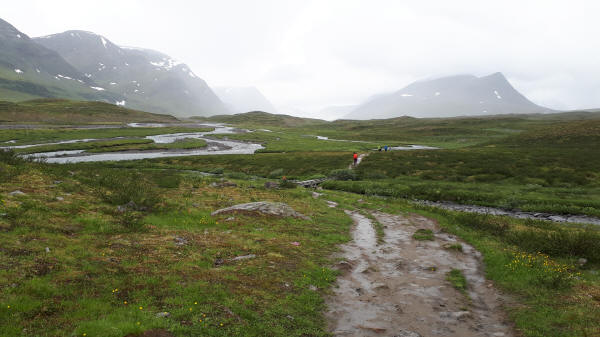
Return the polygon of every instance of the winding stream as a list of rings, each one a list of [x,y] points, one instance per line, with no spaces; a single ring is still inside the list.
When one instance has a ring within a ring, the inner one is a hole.
[[[97,153],[88,153],[84,150],[77,150],[46,152],[34,153],[25,155],[25,157],[42,159],[46,162],[51,163],[69,163],[103,161],[114,161],[183,156],[206,155],[245,154],[253,154],[256,150],[264,148],[259,144],[209,138],[208,135],[219,134],[229,134],[245,132],[250,132],[247,130],[238,129],[220,124],[194,124],[187,126],[202,127],[214,127],[214,131],[204,132],[178,133],[146,136],[144,138],[153,140],[156,143],[164,144],[187,138],[201,139],[206,141],[208,145],[204,148],[188,150],[179,149],[150,151],[132,151]],[[79,139],[59,142],[1,147],[6,149],[15,148],[26,148],[41,145],[50,145],[65,144],[96,141],[105,139]],[[130,127],[162,127],[167,125],[159,124],[132,123],[127,125]]]

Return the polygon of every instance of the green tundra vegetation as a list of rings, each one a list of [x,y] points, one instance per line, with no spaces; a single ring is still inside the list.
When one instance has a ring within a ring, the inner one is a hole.
[[[26,123],[69,124],[129,123],[134,122],[159,123],[173,123],[179,120],[169,115],[156,114],[129,109],[111,104],[102,102],[80,101],[74,101],[62,99],[53,99],[48,98],[17,102],[0,101],[0,122]]]
[[[337,276],[331,257],[339,244],[349,241],[351,222],[344,209],[362,212],[418,213],[435,220],[443,230],[458,236],[482,252],[486,276],[502,292],[510,296],[505,308],[518,333],[524,336],[599,336],[600,332],[600,232],[597,226],[568,224],[448,211],[412,203],[412,199],[442,200],[515,209],[600,216],[600,113],[581,112],[565,114],[436,119],[399,118],[390,120],[325,122],[264,114],[227,116],[229,123],[258,130],[250,133],[215,136],[263,142],[265,154],[163,158],[118,162],[55,164],[27,161],[13,152],[0,150],[0,336],[133,336],[152,329],[165,329],[177,336],[203,335],[210,336],[329,336],[323,316],[324,300]],[[59,129],[51,128],[0,130],[0,141],[16,140],[16,144],[34,144],[86,138],[99,139],[94,142],[42,146],[46,151],[86,145],[88,151],[139,150],[158,145],[143,139],[146,135],[193,131],[182,128]],[[211,216],[212,211],[239,203],[264,200],[284,202],[311,219],[279,218],[247,215]],[[263,184],[284,177],[291,179],[335,177],[324,184],[323,197],[313,198],[310,188],[268,189]],[[437,150],[377,152],[374,148],[381,145],[419,144],[437,146]],[[448,284],[465,290],[469,285],[458,271],[447,275]],[[356,169],[350,170],[352,151],[368,154]],[[376,223],[378,240],[386,240],[382,227]],[[316,139],[317,135],[339,140],[361,140],[353,142]],[[328,207],[326,199],[340,203],[337,208]],[[210,119],[221,123],[222,116]]]

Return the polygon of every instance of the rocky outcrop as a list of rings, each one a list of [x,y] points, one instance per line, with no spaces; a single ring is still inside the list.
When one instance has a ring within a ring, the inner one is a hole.
[[[310,218],[296,211],[288,205],[284,203],[268,202],[262,201],[264,202],[255,202],[236,205],[218,210],[211,213],[211,215],[232,214],[264,215],[282,217],[291,217],[309,220]]]

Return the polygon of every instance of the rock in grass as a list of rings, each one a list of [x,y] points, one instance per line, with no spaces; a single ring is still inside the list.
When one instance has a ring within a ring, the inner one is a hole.
[[[182,246],[187,244],[188,242],[185,238],[179,237],[175,237],[174,240],[176,246]]]
[[[170,313],[165,311],[166,312],[160,312],[156,314],[156,317],[161,318],[166,318],[170,317]]]
[[[310,218],[296,211],[285,203],[267,202],[255,202],[236,205],[215,211],[210,214],[213,216],[223,214],[237,214],[260,215],[264,215],[282,217],[291,217],[309,220]]]
[[[13,191],[7,194],[10,196],[19,196],[26,195],[25,193],[19,190],[14,190],[16,191]]]
[[[238,256],[231,259],[231,261],[236,261],[248,259],[252,259],[256,257],[256,255],[254,254],[250,254],[248,255]]]
[[[237,184],[233,182],[227,181],[222,181],[218,182],[214,182],[210,184],[210,186],[216,188],[233,187],[237,187]]]
[[[266,183],[265,181],[264,187],[268,189],[274,189],[279,187],[279,183],[278,182],[274,182],[268,181]]]

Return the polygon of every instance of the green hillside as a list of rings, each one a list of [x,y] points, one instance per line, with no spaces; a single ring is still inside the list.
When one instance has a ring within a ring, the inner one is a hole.
[[[329,123],[323,120],[297,117],[281,114],[272,114],[260,111],[249,112],[231,115],[219,115],[208,117],[194,117],[194,119],[204,121],[226,123],[236,124],[246,126],[264,126],[287,127],[297,127],[313,125],[325,124]]]
[[[146,122],[163,123],[175,122],[179,121],[173,116],[157,114],[133,110],[102,102],[92,101],[75,101],[60,99],[37,99],[16,103],[5,101],[0,101],[0,122],[7,123],[38,123],[42,122],[52,124],[77,124],[102,123]]]

